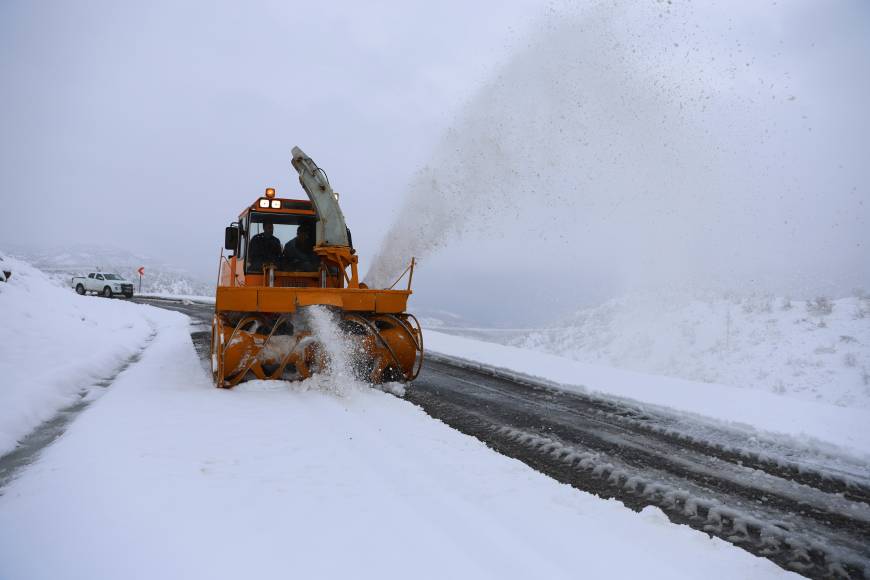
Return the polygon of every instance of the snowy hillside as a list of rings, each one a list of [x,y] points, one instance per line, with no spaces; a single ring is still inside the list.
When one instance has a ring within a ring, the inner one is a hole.
[[[580,310],[559,326],[527,334],[510,342],[514,346],[548,352],[580,361],[693,380],[752,388],[836,405],[870,408],[870,297],[852,297],[835,300],[819,299],[807,302],[762,295],[739,298],[679,297],[672,295],[639,294],[609,301],[598,307]]]
[[[151,294],[196,295],[206,296],[214,294],[214,284],[199,279],[183,270],[145,256],[140,256],[120,248],[86,245],[73,245],[67,247],[42,250],[35,250],[23,248],[13,248],[12,254],[19,256],[64,285],[68,285],[70,278],[95,270],[107,271],[117,273],[135,282],[137,292],[139,278],[136,270],[141,266],[145,266],[145,275],[142,281],[142,293]]]

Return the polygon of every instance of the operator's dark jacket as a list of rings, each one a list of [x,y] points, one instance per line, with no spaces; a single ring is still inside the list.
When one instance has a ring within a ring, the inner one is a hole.
[[[259,233],[252,238],[250,242],[248,254],[248,260],[252,267],[259,268],[266,262],[277,263],[281,256],[281,243],[279,239],[273,235],[268,235],[264,233]]]
[[[297,238],[293,238],[284,247],[283,255],[286,266],[289,270],[302,271],[314,271],[318,269],[320,261],[320,257],[311,250],[306,251],[297,245]]]

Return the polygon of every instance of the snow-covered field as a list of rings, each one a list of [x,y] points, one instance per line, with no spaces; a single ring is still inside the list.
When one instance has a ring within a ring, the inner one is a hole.
[[[788,575],[774,564],[683,526],[671,525],[660,511],[650,507],[639,514],[554,481],[425,415],[420,409],[395,396],[351,384],[339,389],[321,388],[323,383],[251,383],[232,391],[214,390],[193,348],[185,315],[130,303],[75,296],[21,263],[14,265],[19,279],[0,289],[3,311],[11,321],[2,329],[5,348],[43,301],[49,299],[62,332],[35,327],[27,349],[19,348],[17,357],[69,347],[73,330],[91,320],[108,328],[117,342],[124,329],[141,331],[127,346],[130,352],[152,336],[139,360],[121,372],[110,388],[72,423],[65,434],[5,488],[0,499],[0,578],[44,578],[435,577],[516,578],[543,577],[764,578]],[[102,365],[102,349],[89,345],[74,352],[81,369]],[[43,372],[62,377],[66,357],[47,357],[40,365]],[[13,383],[17,393],[31,393],[33,374],[18,372]],[[4,347],[0,360],[7,371],[14,359]]]
[[[597,307],[580,310],[557,327],[533,332],[509,342],[514,346],[546,352],[584,362],[703,382],[724,384],[754,389],[807,401],[870,409],[870,296],[800,301],[760,294],[740,297],[688,296],[684,294],[646,293],[611,300]]]

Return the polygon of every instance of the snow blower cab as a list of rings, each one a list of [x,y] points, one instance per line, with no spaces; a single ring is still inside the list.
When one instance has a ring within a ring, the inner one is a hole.
[[[243,212],[225,231],[225,249],[231,253],[221,257],[212,332],[211,355],[212,370],[216,387],[228,388],[249,379],[302,380],[327,369],[332,363],[325,341],[324,319],[345,348],[351,372],[359,379],[373,383],[414,380],[421,368],[423,355],[422,334],[417,318],[406,312],[414,265],[413,258],[407,270],[407,289],[369,289],[358,280],[358,259],[342,212],[324,171],[298,147],[292,148],[292,163],[308,199],[281,199],[272,187]]]

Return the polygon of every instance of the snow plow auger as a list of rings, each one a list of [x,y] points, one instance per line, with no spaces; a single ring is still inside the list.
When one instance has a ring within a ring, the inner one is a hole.
[[[389,381],[407,382],[417,377],[423,361],[422,331],[416,317],[405,311],[412,284],[414,258],[401,277],[408,275],[407,289],[384,289],[370,289],[358,281],[358,259],[336,195],[323,171],[298,147],[292,149],[292,162],[308,200],[279,199],[272,187],[241,213],[238,220],[225,229],[225,249],[233,253],[221,256],[211,343],[212,372],[216,387],[230,388],[245,380],[258,379],[304,380],[330,365],[328,351],[318,337],[313,308],[331,318],[343,344],[348,345],[352,371],[358,379],[373,383]]]

